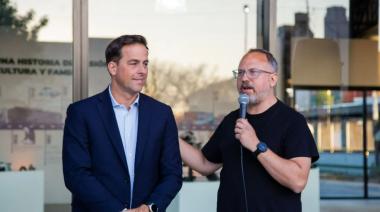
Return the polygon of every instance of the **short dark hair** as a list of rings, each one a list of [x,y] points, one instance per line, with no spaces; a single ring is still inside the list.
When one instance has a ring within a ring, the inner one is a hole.
[[[274,56],[273,55],[273,54],[266,50],[258,48],[254,48],[256,49],[250,49],[243,57],[243,58],[252,53],[260,53],[265,55],[269,64],[270,64],[275,71],[276,73],[278,69],[278,64]]]
[[[146,38],[140,35],[123,35],[111,41],[108,45],[105,51],[106,64],[107,64],[112,61],[117,62],[120,60],[121,56],[121,50],[124,46],[129,45],[135,44],[139,44],[144,45],[148,50]]]

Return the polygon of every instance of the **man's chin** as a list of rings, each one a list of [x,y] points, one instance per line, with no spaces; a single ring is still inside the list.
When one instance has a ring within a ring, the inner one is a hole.
[[[133,87],[135,91],[141,92],[143,88],[145,85],[146,84],[140,84],[136,85]]]
[[[132,93],[137,94],[141,92],[142,91],[142,87],[134,87],[132,88],[131,89]]]
[[[256,95],[249,95],[249,103],[255,105],[258,103],[258,99],[257,99]]]

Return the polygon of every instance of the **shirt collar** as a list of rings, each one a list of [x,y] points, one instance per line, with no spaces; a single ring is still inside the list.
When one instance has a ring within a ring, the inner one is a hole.
[[[108,89],[110,96],[112,104],[112,105],[114,108],[116,107],[125,106],[117,102],[115,98],[113,96],[111,91],[111,87],[109,84]],[[138,106],[139,104],[139,97],[140,97],[138,93],[136,100],[135,98],[135,101],[130,105],[133,106]]]

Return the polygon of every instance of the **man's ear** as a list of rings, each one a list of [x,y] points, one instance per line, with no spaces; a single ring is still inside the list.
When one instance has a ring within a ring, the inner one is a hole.
[[[108,71],[111,76],[112,76],[116,75],[117,69],[117,63],[113,61],[112,61],[108,63],[107,66]]]
[[[278,74],[271,74],[270,81],[270,85],[272,88],[276,86],[278,79]]]

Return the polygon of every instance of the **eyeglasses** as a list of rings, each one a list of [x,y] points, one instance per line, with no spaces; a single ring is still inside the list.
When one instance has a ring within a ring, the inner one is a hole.
[[[245,70],[241,69],[233,70],[233,75],[235,79],[241,78],[245,75],[243,74],[247,74],[247,77],[251,79],[255,79],[259,77],[259,75],[263,73],[270,74],[275,74],[277,73],[273,72],[262,70],[256,68],[253,68]]]

